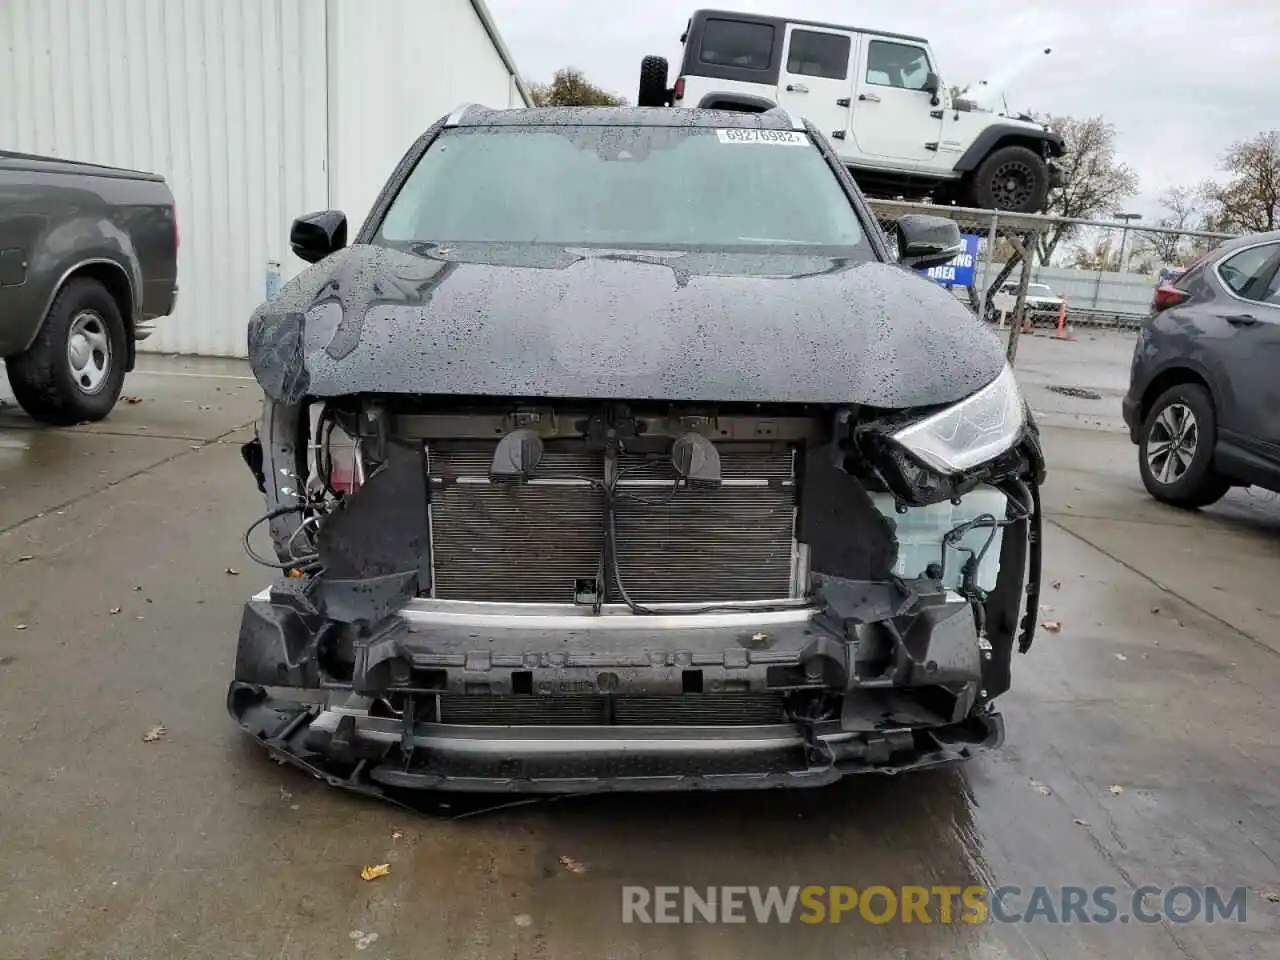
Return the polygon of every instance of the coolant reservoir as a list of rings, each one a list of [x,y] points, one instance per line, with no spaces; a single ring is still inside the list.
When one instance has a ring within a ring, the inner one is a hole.
[[[899,551],[894,573],[906,579],[913,579],[924,575],[929,564],[941,564],[944,570],[943,583],[947,588],[955,590],[962,586],[964,564],[972,551],[982,556],[977,573],[977,586],[986,591],[993,591],[998,577],[1003,528],[987,524],[974,527],[953,545],[944,546],[944,536],[960,525],[986,515],[1000,522],[1006,519],[1008,499],[1002,492],[988,487],[981,487],[962,497],[959,506],[947,501],[922,507],[907,507],[905,514],[896,512],[896,499],[889,493],[869,492],[877,509],[895,525]]]

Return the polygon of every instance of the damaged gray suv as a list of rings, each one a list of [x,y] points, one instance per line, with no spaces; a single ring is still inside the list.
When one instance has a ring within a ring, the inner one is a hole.
[[[266,395],[257,438],[243,449],[265,502],[275,580],[245,605],[228,707],[237,722],[278,756],[338,785],[376,795],[408,788],[551,792],[817,786],[860,771],[892,772],[952,762],[1001,743],[1003,727],[993,701],[1009,687],[1012,651],[1030,647],[1039,588],[1042,457],[1037,430],[997,341],[956,301],[917,272],[954,256],[960,237],[951,221],[908,216],[897,224],[895,255],[841,162],[818,131],[785,115],[632,108],[493,111],[470,106],[432,126],[405,155],[350,246],[345,216],[330,210],[295,222],[292,249],[312,265],[254,313],[248,333],[252,368]]]

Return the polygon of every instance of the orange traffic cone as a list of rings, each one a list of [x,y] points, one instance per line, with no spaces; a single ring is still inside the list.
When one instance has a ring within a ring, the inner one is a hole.
[[[1073,336],[1070,330],[1066,326],[1066,317],[1067,309],[1065,301],[1060,306],[1056,330],[1052,338],[1062,340],[1074,340]]]

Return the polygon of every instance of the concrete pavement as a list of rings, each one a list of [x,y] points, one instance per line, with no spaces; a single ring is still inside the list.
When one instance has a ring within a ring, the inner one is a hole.
[[[1044,422],[1049,463],[1046,583],[1041,618],[1062,622],[1015,662],[1014,689],[1001,700],[1010,732],[1002,751],[960,769],[891,779],[861,778],[827,790],[791,794],[576,798],[453,820],[423,817],[342,795],[270,761],[234,729],[223,708],[241,602],[265,581],[240,552],[240,532],[262,507],[237,450],[256,411],[257,391],[240,364],[146,358],[125,392],[140,398],[97,426],[49,432],[0,404],[0,684],[0,957],[51,958],[581,957],[712,956],[1215,958],[1273,956],[1280,911],[1264,894],[1280,889],[1280,752],[1277,745],[1280,593],[1274,589],[1280,504],[1243,492],[1200,514],[1179,514],[1150,501],[1136,476],[1133,448],[1115,426],[1118,399],[1072,400],[1047,391],[1056,382],[1113,391],[1128,365],[1122,341],[1053,342],[1035,336],[1019,345],[1021,379]],[[623,884],[956,884],[1074,885],[1213,884],[1250,886],[1247,924],[915,925],[623,926],[619,918]],[[366,884],[359,868],[387,861],[391,876]],[[162,723],[164,736],[144,743],[144,732]]]

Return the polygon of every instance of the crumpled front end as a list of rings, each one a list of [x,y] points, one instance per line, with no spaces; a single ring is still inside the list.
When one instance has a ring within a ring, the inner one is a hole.
[[[952,762],[1000,743],[1004,727],[992,701],[1008,687],[1012,650],[1030,645],[1039,572],[1039,485],[1044,471],[1036,430],[1015,391],[966,409],[890,411],[816,404],[673,405],[651,402],[513,401],[361,394],[296,405],[267,400],[258,438],[244,449],[263,493],[279,577],[245,606],[228,706],[236,720],[276,754],[336,784],[374,793],[393,788],[558,792],[821,785],[853,772],[893,772]],[[957,458],[947,445],[965,433],[968,453]]]

